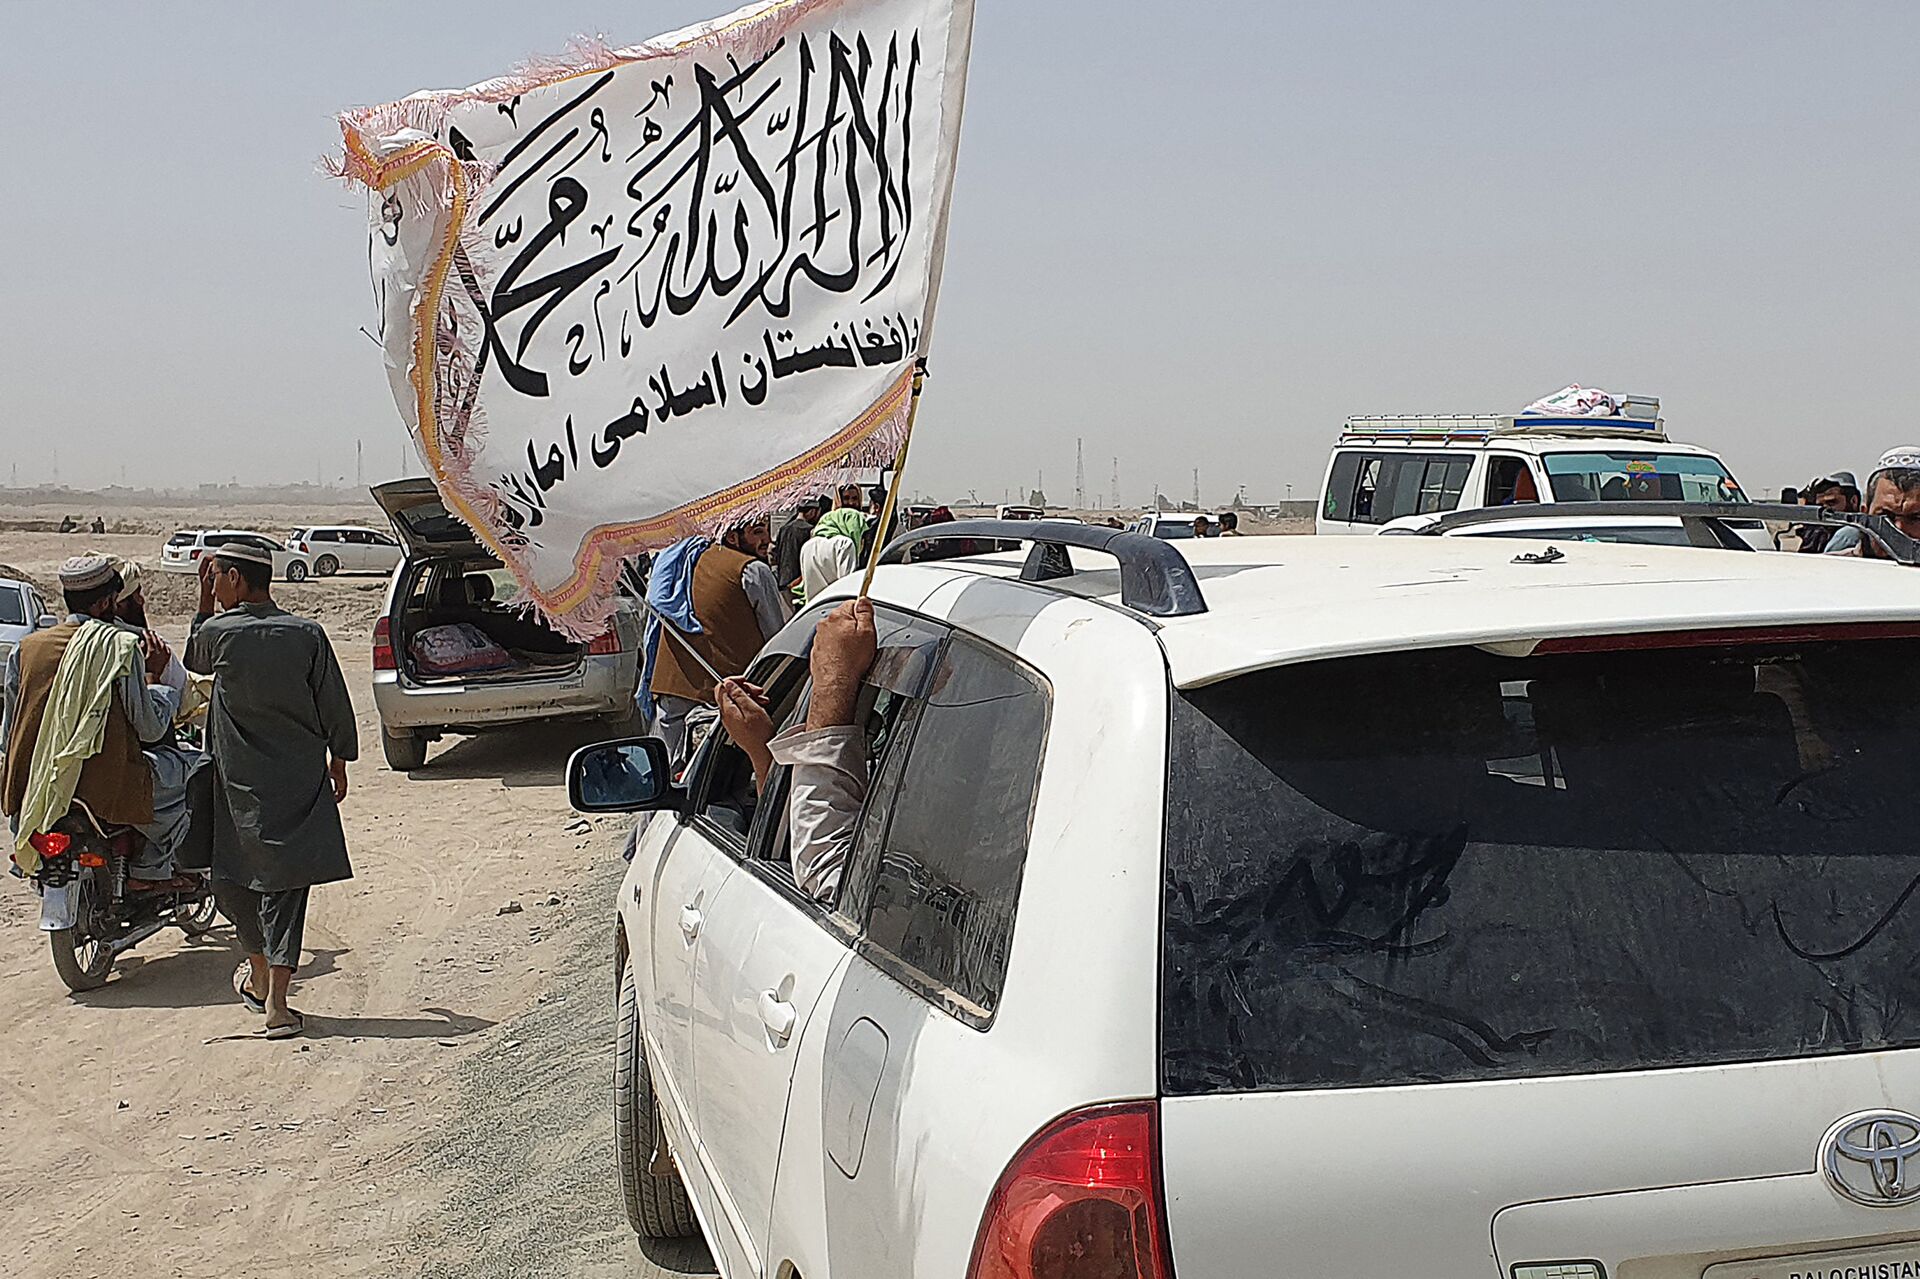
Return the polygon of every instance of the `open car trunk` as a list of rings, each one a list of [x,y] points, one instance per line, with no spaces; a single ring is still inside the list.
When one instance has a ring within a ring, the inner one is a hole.
[[[483,554],[466,558],[437,558],[407,565],[409,575],[393,624],[396,654],[402,669],[411,681],[420,685],[518,682],[563,678],[577,671],[588,648],[555,632],[536,617],[516,611],[510,604],[516,588],[510,574],[495,560]],[[449,663],[449,653],[461,655]]]

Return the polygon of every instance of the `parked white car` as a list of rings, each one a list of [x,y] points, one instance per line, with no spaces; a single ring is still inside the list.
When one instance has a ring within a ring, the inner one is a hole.
[[[1130,530],[1165,540],[1195,540],[1195,521],[1205,517],[1217,532],[1219,526],[1218,515],[1207,513],[1153,512],[1142,516],[1130,526]]]
[[[20,642],[36,631],[58,624],[64,615],[64,606],[59,614],[32,583],[21,580],[0,578],[0,670]],[[0,742],[0,750],[4,750],[4,742]]]
[[[309,558],[314,576],[326,577],[341,573],[370,573],[384,575],[392,573],[404,559],[404,552],[398,540],[391,534],[356,526],[314,526],[294,530],[287,539],[287,549]]]
[[[292,582],[302,582],[311,575],[312,565],[308,557],[291,550],[282,543],[264,534],[239,530],[182,530],[171,536],[163,548],[160,565],[163,570],[180,573],[198,573],[200,560],[227,543],[246,543],[269,551],[273,554],[274,576]]]
[[[1920,1260],[1920,1007],[1910,977],[1920,945],[1911,805],[1913,724],[1920,721],[1920,572],[1896,563],[1559,542],[1560,556],[1490,538],[1151,540],[1111,530],[958,523],[938,531],[985,541],[1038,536],[1084,548],[882,567],[873,584],[883,649],[862,704],[873,775],[839,899],[817,904],[797,890],[788,857],[783,771],[757,796],[739,749],[716,734],[676,784],[656,742],[611,743],[576,755],[569,782],[589,812],[651,808],[615,904],[620,1002],[615,1131],[631,1224],[644,1235],[704,1232],[723,1275],[819,1279],[1382,1279],[1774,1279],[1912,1274]],[[828,599],[776,637],[753,668],[781,724],[801,713],[809,636]]]
[[[1657,402],[1649,401],[1654,418],[1557,418],[1537,416],[1350,417],[1328,463],[1315,525],[1319,534],[1374,534],[1404,517],[1519,504],[1558,507],[1588,503],[1629,501],[1742,502],[1749,500],[1720,457],[1709,449],[1670,440],[1657,414]],[[1733,524],[1739,536],[1755,549],[1773,550],[1771,534],[1758,518]]]
[[[572,641],[514,607],[519,587],[512,574],[444,504],[430,480],[413,477],[376,486],[372,494],[389,514],[406,556],[393,573],[372,637],[372,687],[385,761],[395,771],[410,772],[425,765],[431,743],[445,736],[514,729],[541,721],[600,719],[614,732],[633,731],[640,723],[634,699],[640,678],[643,623],[637,608],[623,603],[601,635],[586,643]],[[485,646],[496,658],[460,671],[431,667],[432,633],[453,628]]]

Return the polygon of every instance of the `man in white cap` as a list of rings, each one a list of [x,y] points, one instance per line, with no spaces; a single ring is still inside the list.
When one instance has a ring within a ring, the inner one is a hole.
[[[320,624],[281,610],[271,597],[272,554],[264,548],[230,542],[202,561],[200,605],[184,658],[189,671],[215,677],[206,735],[214,773],[212,813],[207,814],[215,895],[238,933],[249,963],[234,975],[236,992],[249,1009],[267,1015],[266,1037],[278,1039],[301,1034],[305,1021],[287,1002],[290,984],[299,963],[310,887],[352,878],[338,805],[347,794],[347,764],[359,754],[354,710],[332,645]]]
[[[50,830],[77,797],[103,822],[138,827],[147,838],[129,869],[129,888],[138,892],[173,888],[173,858],[185,833],[185,776],[156,777],[153,759],[144,750],[168,738],[179,695],[159,681],[169,656],[163,645],[149,649],[138,636],[113,624],[114,611],[123,583],[112,562],[103,556],[80,556],[63,563],[58,575],[69,613],[65,622],[25,638],[8,661],[5,678],[7,760],[0,778],[0,807],[13,822],[15,865],[28,872],[38,865],[29,837]]]
[[[1920,540],[1920,446],[1900,446],[1883,454],[1866,486],[1866,514],[1888,517],[1898,529],[1911,539]],[[1827,554],[1851,554],[1869,558],[1882,558],[1885,554],[1873,539],[1854,529],[1844,529],[1837,532],[1827,546]]]

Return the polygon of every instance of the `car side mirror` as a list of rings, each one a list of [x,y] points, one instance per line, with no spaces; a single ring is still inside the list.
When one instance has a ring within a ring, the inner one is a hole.
[[[673,783],[671,761],[664,741],[650,737],[618,740],[584,747],[574,753],[568,765],[568,795],[571,806],[581,813],[627,813],[678,809],[683,794]]]
[[[50,629],[60,624],[60,620],[56,615],[48,614],[37,618],[36,629],[41,630]]]

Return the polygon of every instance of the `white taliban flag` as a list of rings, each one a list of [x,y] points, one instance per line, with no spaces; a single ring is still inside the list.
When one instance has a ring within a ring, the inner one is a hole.
[[[915,367],[930,339],[944,249],[972,28],[973,0],[771,0],[631,48],[577,47],[570,58],[459,91],[437,91],[343,114],[344,174],[374,191],[370,260],[390,378],[406,422],[445,500],[511,567],[543,614],[576,637],[595,633],[613,609],[613,585],[625,558],[786,505],[843,475],[892,463],[907,430]]]

